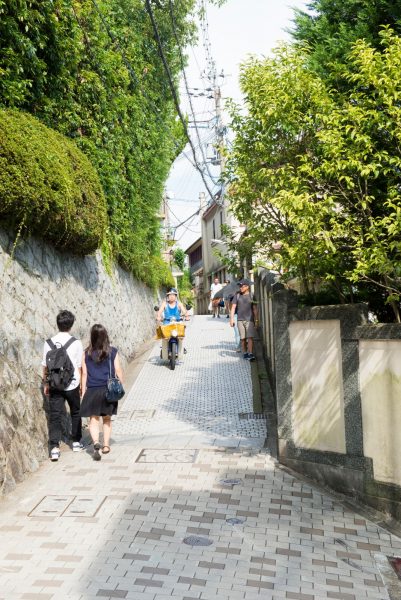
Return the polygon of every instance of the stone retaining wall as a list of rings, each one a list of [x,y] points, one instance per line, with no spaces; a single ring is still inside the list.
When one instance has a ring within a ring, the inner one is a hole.
[[[55,317],[60,309],[69,309],[77,316],[73,333],[87,344],[90,325],[96,322],[102,323],[108,330],[112,343],[118,347],[124,362],[132,359],[139,346],[154,335],[154,295],[148,288],[118,267],[113,268],[112,277],[106,272],[100,253],[82,258],[56,251],[48,245],[33,239],[22,241],[14,248],[15,235],[0,229],[0,489],[0,495],[8,491],[29,472],[38,468],[40,461],[48,457],[47,436],[46,399],[41,392],[41,360],[44,339],[57,332]]]

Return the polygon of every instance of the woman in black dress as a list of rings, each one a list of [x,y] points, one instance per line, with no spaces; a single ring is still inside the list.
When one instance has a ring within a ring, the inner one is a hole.
[[[118,377],[122,383],[122,372],[117,349],[110,345],[108,334],[105,328],[100,324],[94,324],[90,332],[90,343],[84,353],[82,363],[82,384],[81,388],[82,400],[80,412],[82,417],[90,417],[89,428],[94,446],[94,460],[100,460],[99,426],[101,416],[103,421],[103,439],[102,454],[110,453],[111,421],[111,416],[117,414],[117,402],[111,404],[106,401],[107,380],[111,377]]]

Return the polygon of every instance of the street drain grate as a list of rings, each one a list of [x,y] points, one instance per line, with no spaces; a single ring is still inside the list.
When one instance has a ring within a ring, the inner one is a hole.
[[[209,546],[213,544],[212,540],[210,538],[199,536],[192,535],[185,538],[184,537],[183,543],[190,546]]]
[[[399,580],[401,580],[401,557],[387,557],[388,560]]]
[[[245,523],[245,519],[234,517],[232,518],[230,518],[226,519],[226,522],[231,525],[237,525]]]
[[[239,419],[242,420],[266,420],[266,416],[268,416],[264,413],[255,413],[247,412],[249,413],[243,412],[245,413],[239,413]]]
[[[242,479],[238,478],[236,479],[221,479],[219,483],[224,486],[228,486],[239,485],[243,483]]]

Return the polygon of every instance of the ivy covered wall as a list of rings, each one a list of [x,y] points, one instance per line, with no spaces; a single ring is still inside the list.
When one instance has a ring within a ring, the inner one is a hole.
[[[0,107],[29,112],[46,125],[71,139],[87,156],[98,173],[107,203],[107,221],[101,243],[105,257],[114,258],[137,277],[156,287],[168,279],[168,274],[160,256],[160,231],[158,213],[165,180],[172,162],[184,144],[182,128],[177,122],[168,83],[153,35],[151,23],[143,0],[0,0]],[[175,29],[181,47],[189,40],[194,30],[190,16],[195,0],[163,1],[151,2],[161,41],[173,76],[177,81],[180,66]],[[30,215],[16,211],[17,227],[21,226],[21,234],[34,231],[34,222]],[[43,229],[42,236],[49,240],[48,229]],[[171,18],[170,7],[174,16],[174,26]]]

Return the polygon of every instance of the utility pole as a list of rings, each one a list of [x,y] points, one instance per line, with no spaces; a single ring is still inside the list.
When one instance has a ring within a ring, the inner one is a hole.
[[[218,75],[215,61],[212,55],[211,46],[209,35],[206,8],[207,0],[201,0],[201,26],[203,37],[203,42],[207,64],[207,68],[203,73],[209,82],[212,90],[215,103],[215,123],[214,127],[217,152],[217,156],[212,160],[212,164],[220,167],[220,180],[224,169],[225,163],[223,152],[225,145],[225,137],[226,129],[223,123],[221,103],[221,89],[218,81],[219,77],[224,77],[223,71]],[[224,186],[222,186],[219,199],[215,202],[221,206],[224,206]]]
[[[200,192],[199,195],[199,213],[201,217],[205,211],[207,203],[206,202],[206,196],[204,192]]]
[[[162,204],[162,211],[160,217],[162,218],[164,249],[164,259],[167,264],[171,267],[171,253],[170,255],[171,247],[171,233],[170,214],[168,202],[168,194],[165,190],[163,197]]]

